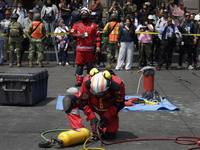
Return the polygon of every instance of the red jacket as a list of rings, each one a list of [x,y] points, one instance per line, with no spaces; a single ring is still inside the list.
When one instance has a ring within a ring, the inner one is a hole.
[[[113,75],[112,76],[111,85],[109,89],[104,96],[100,99],[98,99],[93,95],[89,92],[90,87],[88,83],[90,83],[91,82],[87,82],[91,79],[91,76],[87,76],[84,80],[81,87],[79,91],[79,103],[81,106],[84,112],[87,117],[86,121],[90,121],[90,120],[95,118],[96,117],[94,113],[95,112],[101,116],[103,115],[104,116],[109,120],[113,117],[115,117],[118,112],[124,107],[125,87],[123,81],[117,77]],[[102,98],[102,103],[101,101]]]
[[[97,31],[96,25],[95,23],[87,22],[89,23],[79,22],[77,23],[75,23],[70,31],[70,33],[74,35],[77,39],[76,44],[77,48],[76,46],[76,51],[94,51],[94,40],[95,42],[94,38],[96,37],[96,47],[100,47],[100,33],[98,29]],[[88,33],[88,37],[83,38],[79,38],[79,34],[83,33],[84,35],[85,31],[87,35]]]

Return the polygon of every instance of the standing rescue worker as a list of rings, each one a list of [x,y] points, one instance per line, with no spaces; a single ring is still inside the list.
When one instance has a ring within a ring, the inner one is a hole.
[[[10,55],[9,53],[10,62],[9,66],[12,67],[13,67],[13,59],[14,51],[16,48],[17,54],[17,66],[20,67],[21,67],[20,56],[20,52],[22,41],[23,32],[23,28],[21,24],[18,22],[17,21],[18,17],[19,19],[19,15],[15,13],[14,12],[11,16],[12,22],[9,23],[7,30],[7,35],[9,39],[9,43]]]
[[[81,21],[77,23],[75,23],[70,31],[70,33],[76,37],[77,38],[76,43],[76,62],[77,66],[76,75],[77,82],[75,85],[76,87],[81,86],[82,82],[83,82],[83,66],[86,65],[87,67],[87,74],[93,68],[94,64],[94,39],[96,36],[96,51],[100,52],[100,33],[98,29],[97,28],[96,24],[90,22],[89,19],[90,13],[89,9],[84,7],[84,8],[81,9]]]
[[[103,35],[105,37],[109,37],[109,43],[107,45],[107,55],[108,65],[105,67],[109,69],[111,68],[111,63],[113,56],[113,51],[115,54],[115,60],[119,59],[118,58],[119,50],[117,45],[118,37],[120,29],[122,26],[121,24],[117,22],[118,18],[118,17],[117,13],[112,13],[110,17],[111,22],[108,22],[104,28]]]
[[[33,62],[36,51],[37,49],[39,63],[39,67],[43,67],[43,66],[42,62],[44,58],[43,55],[44,46],[43,42],[46,36],[46,30],[44,24],[40,21],[41,19],[41,15],[39,13],[35,13],[34,16],[34,21],[31,23],[30,24],[28,28],[28,32],[27,37],[28,37],[30,41],[29,54],[28,58],[29,60],[29,67],[33,67]]]
[[[114,73],[110,71],[99,72],[96,68],[95,68],[90,71],[90,76],[85,77],[79,92],[78,106],[76,103],[78,102],[70,101],[70,98],[64,98],[63,103],[63,105],[65,112],[71,112],[70,106],[72,106],[76,105],[84,111],[84,113],[87,117],[86,122],[90,121],[91,129],[92,133],[96,133],[96,127],[98,126],[104,132],[103,137],[109,139],[115,139],[117,135],[117,133],[119,126],[119,121],[118,112],[124,107],[125,87],[123,81],[114,75]],[[98,114],[100,116],[100,120],[99,121],[94,113],[94,112]],[[76,124],[76,120],[71,116],[74,122],[74,124]],[[80,125],[80,129],[82,127],[81,123]],[[80,121],[77,122],[80,123]]]

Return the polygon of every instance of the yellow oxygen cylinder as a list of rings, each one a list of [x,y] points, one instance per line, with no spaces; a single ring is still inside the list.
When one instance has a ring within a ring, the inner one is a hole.
[[[85,140],[86,140],[90,137],[90,133],[88,129],[84,128],[79,128],[81,129],[77,129],[75,132],[75,130],[71,130],[63,132],[58,135],[58,139],[62,140],[62,142],[61,146],[69,146],[85,142]]]

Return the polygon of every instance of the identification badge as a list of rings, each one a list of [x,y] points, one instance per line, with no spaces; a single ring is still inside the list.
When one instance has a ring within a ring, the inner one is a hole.
[[[88,37],[88,32],[84,32],[84,36],[87,37]]]

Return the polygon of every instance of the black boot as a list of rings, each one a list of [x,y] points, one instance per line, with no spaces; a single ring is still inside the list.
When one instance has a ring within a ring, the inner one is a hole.
[[[76,82],[75,87],[79,87],[83,84],[81,83],[77,83]]]

